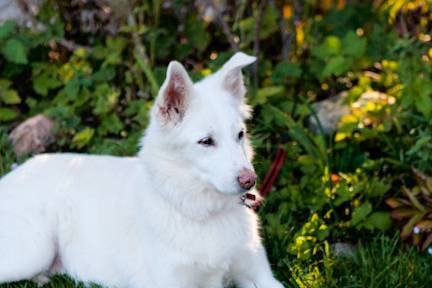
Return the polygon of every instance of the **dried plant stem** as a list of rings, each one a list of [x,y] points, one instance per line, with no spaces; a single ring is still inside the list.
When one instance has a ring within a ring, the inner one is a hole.
[[[150,84],[151,88],[151,95],[156,96],[159,90],[159,86],[153,73],[151,67],[149,58],[146,53],[145,46],[143,45],[138,33],[133,30],[132,35],[133,42],[135,47],[134,56],[139,66],[143,71],[147,78]],[[136,26],[136,22],[132,12],[132,10],[127,17],[128,21],[128,25],[134,27]]]
[[[220,8],[219,5],[215,5],[215,3],[211,0],[208,3],[214,10],[216,14],[216,18],[219,25],[221,26],[222,30],[230,44],[232,50],[237,51],[239,51],[239,47],[235,40],[235,38],[227,22],[224,18],[223,12]]]
[[[266,0],[262,0],[258,5],[257,13],[256,18],[254,48],[254,53],[257,58],[257,59],[253,68],[253,76],[255,89],[257,89],[259,80],[258,77],[259,55],[260,51],[260,40],[261,22],[263,11],[265,6],[267,2]]]

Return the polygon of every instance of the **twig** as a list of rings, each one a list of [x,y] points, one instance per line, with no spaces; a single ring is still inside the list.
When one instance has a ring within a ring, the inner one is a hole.
[[[238,6],[238,10],[237,8],[236,14],[234,18],[234,22],[233,27],[235,28],[237,24],[242,18],[247,4],[247,0],[240,0]]]
[[[257,14],[255,29],[254,51],[254,53],[257,58],[256,62],[255,63],[253,71],[254,73],[254,84],[256,90],[258,86],[258,68],[259,62],[260,42],[260,41],[261,20],[264,8],[267,1],[263,0],[259,2]]]
[[[59,44],[64,47],[68,50],[70,51],[74,51],[78,49],[84,49],[88,51],[92,49],[90,47],[77,44],[75,42],[65,39],[61,39],[57,41],[58,43]]]
[[[270,4],[276,12],[277,14],[279,28],[281,36],[282,43],[282,47],[281,56],[282,60],[287,60],[288,58],[291,46],[291,42],[294,34],[294,32],[289,33],[287,28],[286,25],[283,14],[280,9],[278,9],[276,5],[274,0],[269,0]],[[293,18],[293,23],[294,21],[294,16]]]
[[[237,51],[239,51],[239,47],[236,42],[235,39],[234,35],[233,35],[229,26],[227,22],[224,18],[223,11],[216,6],[219,6],[214,4],[213,0],[210,0],[208,3],[214,10],[216,14],[216,18],[218,23],[221,27],[224,33],[230,44],[232,50]]]
[[[296,30],[297,24],[299,24],[301,21],[301,17],[303,8],[301,2],[298,0],[293,0],[293,12],[292,31],[290,43],[292,43],[292,38],[295,38],[296,32],[297,34]]]
[[[139,35],[136,31],[132,31],[132,36],[133,42],[135,47],[134,56],[139,66],[143,71],[147,78],[150,84],[151,88],[151,92],[154,97],[158,94],[159,86],[153,73],[151,69],[150,62],[148,57],[146,53],[145,47],[142,43]],[[129,14],[127,18],[128,22],[128,25],[132,27],[136,27],[136,23],[135,19],[133,15],[132,9],[131,8]]]

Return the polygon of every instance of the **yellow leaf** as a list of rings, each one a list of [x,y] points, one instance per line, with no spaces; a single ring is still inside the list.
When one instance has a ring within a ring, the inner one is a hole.
[[[335,141],[337,142],[341,141],[345,139],[349,136],[347,133],[339,132],[337,132],[335,136]]]
[[[293,9],[291,5],[287,4],[286,3],[283,7],[283,15],[284,19],[291,19],[293,15]]]
[[[212,72],[212,70],[210,69],[203,69],[201,72],[201,73],[203,76],[207,76],[211,74]]]
[[[322,0],[321,3],[321,8],[326,11],[331,9],[333,5],[333,0]]]
[[[72,141],[75,146],[79,148],[81,148],[85,146],[89,143],[92,138],[94,134],[94,129],[88,127],[79,132],[73,137]]]
[[[301,22],[297,22],[299,23],[296,23],[296,42],[300,45],[302,45],[304,42],[304,31],[303,26],[305,25]]]

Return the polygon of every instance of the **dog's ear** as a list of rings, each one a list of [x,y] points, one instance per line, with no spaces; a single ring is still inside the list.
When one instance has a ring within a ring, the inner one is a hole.
[[[182,64],[176,61],[171,61],[168,66],[166,78],[159,92],[156,102],[156,112],[162,123],[177,123],[182,120],[187,108],[190,94],[192,93],[193,84]]]
[[[246,91],[243,80],[243,77],[241,71],[242,68],[256,61],[256,57],[250,56],[242,52],[238,52],[232,56],[224,65],[221,70],[222,76],[222,86],[234,95],[239,98],[243,97]]]

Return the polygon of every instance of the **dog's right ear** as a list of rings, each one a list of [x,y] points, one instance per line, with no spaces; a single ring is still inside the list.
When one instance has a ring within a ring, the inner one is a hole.
[[[163,124],[171,123],[176,124],[182,120],[186,111],[188,104],[190,95],[192,91],[193,84],[182,64],[176,61],[171,61],[168,66],[166,78],[159,92],[156,102],[156,112],[157,116]]]

